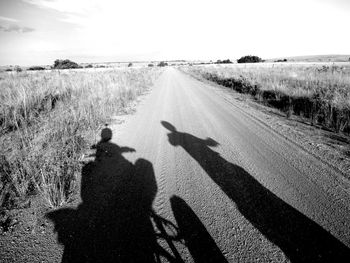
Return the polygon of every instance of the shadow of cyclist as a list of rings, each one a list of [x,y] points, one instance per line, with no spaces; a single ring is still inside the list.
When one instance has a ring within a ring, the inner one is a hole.
[[[162,125],[169,131],[168,136],[169,143],[174,146],[181,146],[205,171],[208,175],[226,194],[237,206],[241,214],[257,229],[267,238],[281,249],[292,262],[343,262],[343,259],[350,258],[350,252],[348,248],[329,233],[313,221],[288,204],[262,185],[251,175],[242,168],[227,161],[210,148],[219,144],[212,139],[201,139],[191,134],[177,131],[173,125],[165,121],[161,121]]]
[[[157,192],[157,186],[152,164],[144,159],[139,159],[133,164],[124,158],[122,154],[126,152],[135,152],[133,148],[121,147],[111,142],[112,132],[109,128],[104,128],[101,134],[101,140],[94,148],[96,149],[95,160],[85,165],[82,170],[81,193],[82,202],[76,209],[64,208],[51,212],[47,216],[55,223],[55,230],[58,234],[58,242],[64,245],[64,253],[61,262],[159,262],[161,257],[166,258],[171,262],[175,262],[175,258],[157,244],[157,235],[152,224],[152,220],[156,220],[158,225],[165,227],[171,223],[155,214],[152,208],[152,203]],[[163,238],[167,234],[162,230]]]

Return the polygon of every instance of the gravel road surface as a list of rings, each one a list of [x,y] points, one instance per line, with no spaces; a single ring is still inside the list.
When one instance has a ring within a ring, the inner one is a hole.
[[[124,124],[113,127],[113,144],[133,148],[135,152],[124,153],[124,157],[134,164],[141,159],[150,163],[152,178],[150,209],[163,223],[157,224],[157,219],[151,218],[157,232],[164,226],[162,234],[158,241],[165,250],[159,253],[162,259],[201,262],[218,262],[227,260],[229,262],[282,262],[286,261],[299,262],[340,262],[349,257],[350,235],[350,183],[321,161],[267,127],[234,103],[223,99],[219,91],[173,68],[168,68],[159,79],[151,93],[144,97],[137,110]],[[141,183],[148,186],[148,180]]]

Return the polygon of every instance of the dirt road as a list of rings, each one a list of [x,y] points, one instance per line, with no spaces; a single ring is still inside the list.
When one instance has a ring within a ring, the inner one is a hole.
[[[180,241],[170,241],[170,235],[160,242],[168,252],[185,261],[205,262],[226,260],[230,262],[276,261],[309,262],[326,261],[349,257],[350,235],[350,183],[316,158],[282,137],[259,122],[234,103],[224,100],[219,91],[182,73],[178,70],[169,68],[163,74],[150,94],[144,97],[135,114],[122,125],[114,127],[113,143],[135,149],[135,152],[125,153],[124,157],[134,164],[139,157],[150,161],[154,171],[154,198],[152,206],[155,213],[160,217],[173,223]]]
[[[151,92],[143,97],[135,114],[127,117],[125,123],[111,127],[113,134],[112,141],[107,141],[110,136],[108,130],[103,133],[105,138],[97,146],[96,160],[84,167],[82,175],[82,204],[74,209],[65,208],[47,215],[55,223],[59,241],[64,247],[63,261],[104,262],[118,260],[122,262],[142,262],[153,261],[154,254],[160,261],[181,262],[340,262],[350,258],[350,183],[318,159],[264,125],[233,101],[225,100],[219,90],[194,79],[175,69],[167,68]]]

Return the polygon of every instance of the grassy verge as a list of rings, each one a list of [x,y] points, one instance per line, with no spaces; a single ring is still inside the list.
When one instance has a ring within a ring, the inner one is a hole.
[[[155,68],[145,68],[143,69],[134,69],[87,72],[81,71],[58,71],[10,74],[4,73],[0,76],[0,208],[11,209],[26,201],[29,195],[38,194],[42,195],[51,207],[60,206],[68,200],[76,189],[76,178],[81,169],[80,159],[91,143],[101,125],[109,121],[113,115],[123,112],[131,102],[151,86],[161,71]]]
[[[189,73],[206,79],[212,81],[241,93],[251,94],[259,101],[284,111],[288,118],[293,114],[310,119],[310,123],[314,125],[318,124],[338,132],[343,132],[350,133],[350,68],[337,66],[291,66],[269,67],[258,66],[250,67],[240,67],[233,66],[190,67],[182,69]]]

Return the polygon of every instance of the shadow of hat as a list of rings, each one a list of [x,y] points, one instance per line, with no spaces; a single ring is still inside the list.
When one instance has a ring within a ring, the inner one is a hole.
[[[107,141],[111,140],[112,136],[112,130],[108,128],[104,128],[103,130],[102,128],[101,135],[101,141],[103,142],[107,142]]]

